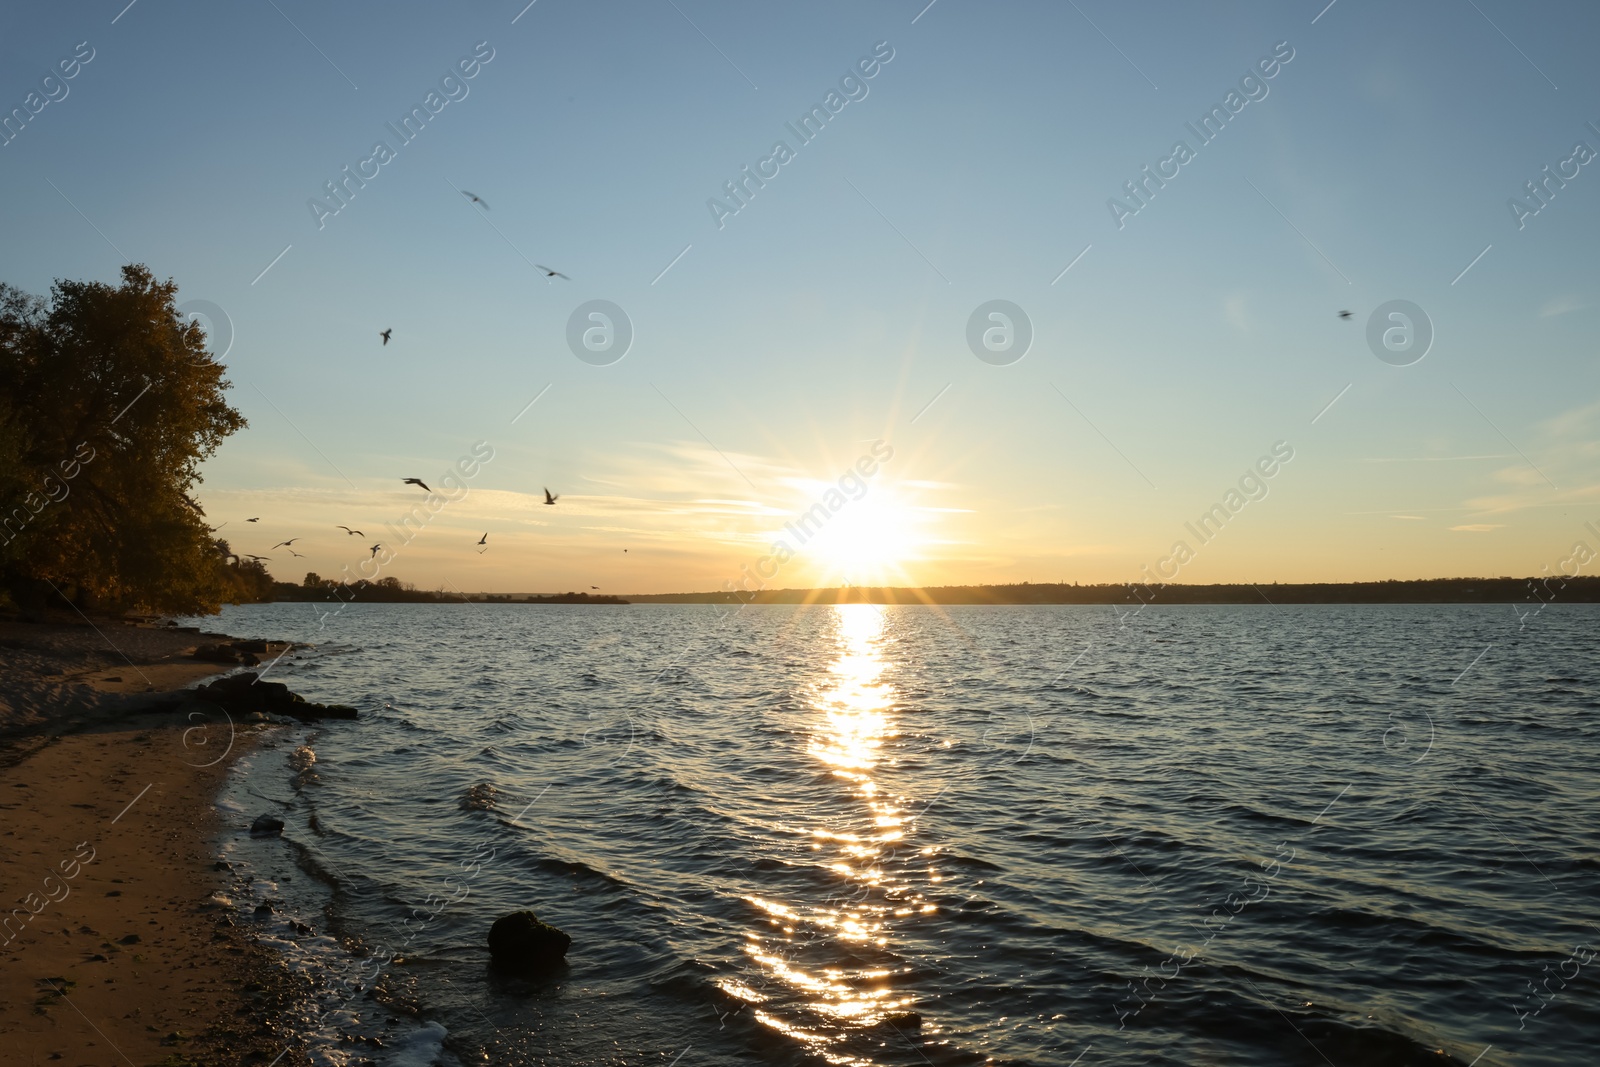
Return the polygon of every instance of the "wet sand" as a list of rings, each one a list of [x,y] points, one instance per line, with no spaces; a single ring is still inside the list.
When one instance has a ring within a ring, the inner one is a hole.
[[[183,658],[204,635],[122,626],[96,619],[96,627],[0,624],[0,909],[0,1062],[30,1065],[267,1064],[303,1064],[281,1019],[303,990],[278,961],[211,898],[226,876],[213,868],[218,817],[212,802],[229,767],[268,726],[148,708],[165,691],[184,687],[226,668]]]

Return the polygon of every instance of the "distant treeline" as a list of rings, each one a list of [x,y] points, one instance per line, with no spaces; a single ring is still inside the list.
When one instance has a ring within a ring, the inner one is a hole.
[[[507,603],[530,604],[627,604],[626,600],[613,596],[574,592],[549,595],[459,593],[442,590],[419,590],[411,583],[405,583],[393,577],[385,577],[374,582],[363,579],[352,583],[340,582],[309,572],[300,584],[277,582],[258,601],[373,603]]]
[[[787,589],[740,593],[720,592],[632,595],[627,599],[635,603],[800,604],[874,603],[892,605],[1171,604],[1490,603],[1600,602],[1600,576],[1560,577],[1549,578],[1463,578],[1337,583],[1166,585],[1124,584],[1022,584],[912,588],[904,587],[850,587],[830,589]]]

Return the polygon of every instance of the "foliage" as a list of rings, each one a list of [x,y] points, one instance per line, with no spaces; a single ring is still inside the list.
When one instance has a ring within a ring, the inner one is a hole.
[[[123,267],[121,286],[58,279],[47,301],[0,284],[0,584],[18,603],[39,605],[58,592],[85,606],[186,613],[213,612],[223,600],[253,599],[257,589],[271,587],[260,567],[229,558],[225,543],[215,541],[192,494],[202,462],[246,421],[226,400],[224,368],[209,355],[200,326],[177,315],[175,282],[158,282],[142,264]]]

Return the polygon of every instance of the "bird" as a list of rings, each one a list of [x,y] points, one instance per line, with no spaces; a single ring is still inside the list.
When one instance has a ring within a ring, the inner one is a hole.
[[[301,538],[297,537],[282,541],[270,547],[275,550],[278,547],[285,547],[292,546],[293,543]]]
[[[486,545],[487,537],[487,532],[485,532],[477,544],[482,545]]]
[[[420,478],[409,477],[402,480],[404,484],[413,484],[419,486],[425,490],[431,492],[431,490]]]
[[[1339,317],[1342,319],[1346,319],[1351,318],[1352,312],[1348,310],[1341,310],[1339,313]]]
[[[295,551],[291,548],[289,550],[294,557],[304,558],[304,554],[299,553]]]
[[[599,587],[591,585],[590,589],[594,590],[598,590],[600,588]]]
[[[382,339],[382,343],[386,346],[390,339],[392,332],[392,328],[387,328],[381,332],[380,335]]]
[[[554,505],[559,498],[559,494],[551,494],[547,487],[542,487],[545,495],[545,499],[543,503],[546,505]]]
[[[470,201],[476,204],[481,204],[487,210],[489,205],[475,194],[463,189],[461,192],[468,197]]]
[[[247,518],[245,521],[252,523],[255,523],[259,521],[259,517],[255,517],[253,518]]]
[[[364,536],[363,531],[355,530],[346,526],[336,524],[336,528],[344,530],[351,536]]]
[[[271,557],[247,554],[243,557],[253,561],[270,560]]]
[[[628,549],[624,548],[623,550],[625,554],[628,552]]]
[[[571,280],[569,276],[542,265],[535,264],[536,268],[544,272],[547,278],[554,277],[559,277],[567,280]]]
[[[371,555],[375,557],[376,553],[383,547],[380,542],[370,546]]]

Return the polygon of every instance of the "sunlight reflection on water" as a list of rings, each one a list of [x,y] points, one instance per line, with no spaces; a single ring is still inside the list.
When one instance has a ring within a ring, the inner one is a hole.
[[[894,846],[905,838],[908,817],[901,798],[881,788],[874,777],[885,743],[897,736],[892,714],[898,694],[885,679],[885,610],[874,605],[840,605],[833,608],[838,653],[812,700],[814,732],[806,750],[835,777],[851,784],[857,804],[841,829],[813,824],[811,848],[819,864],[845,881],[845,886],[820,905],[749,900],[767,916],[767,929],[751,933],[746,948],[751,958],[801,1005],[794,1018],[759,1008],[755,1014],[764,1024],[808,1045],[832,1062],[860,1064],[873,1062],[843,1048],[852,1028],[872,1027],[911,1007],[915,999],[893,987],[894,968],[874,964],[875,955],[888,956],[892,918],[928,911],[922,892],[909,880],[912,869]]]

